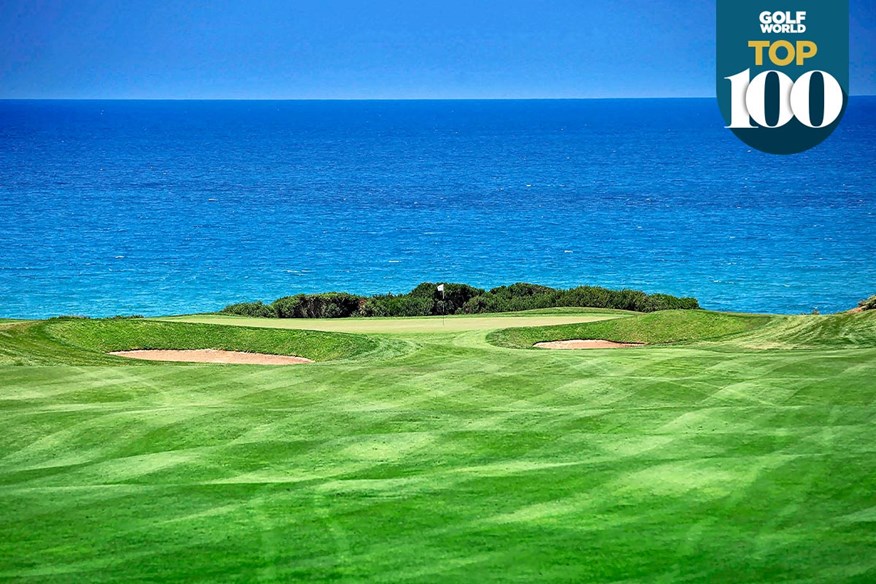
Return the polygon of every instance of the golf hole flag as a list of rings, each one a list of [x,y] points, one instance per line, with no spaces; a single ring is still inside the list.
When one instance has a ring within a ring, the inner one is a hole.
[[[849,85],[849,0],[717,0],[717,92],[720,109],[727,127],[746,144],[765,152],[775,154],[793,154],[805,151],[824,141],[839,125],[848,103]]]
[[[444,293],[445,289],[445,288],[444,284],[439,284],[437,287],[437,291]]]

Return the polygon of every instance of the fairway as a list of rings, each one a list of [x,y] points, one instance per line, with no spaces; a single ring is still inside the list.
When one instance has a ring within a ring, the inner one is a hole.
[[[604,312],[428,319],[258,320],[210,316],[163,320],[69,320],[13,324],[0,329],[0,580],[52,582],[128,582],[142,580],[260,582],[873,582],[876,574],[876,314],[788,317],[676,311],[643,315]],[[291,367],[133,362],[105,353],[134,348],[235,350],[307,356],[317,363]],[[648,343],[632,350],[555,351],[531,348],[538,341],[590,338]],[[317,332],[253,327],[320,327]]]

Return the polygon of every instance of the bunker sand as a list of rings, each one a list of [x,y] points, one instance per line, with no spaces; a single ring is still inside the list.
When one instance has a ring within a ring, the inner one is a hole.
[[[153,361],[201,363],[269,365],[276,366],[305,364],[314,362],[308,359],[299,357],[207,349],[205,350],[140,350],[112,352],[112,355],[133,359]]]
[[[574,350],[597,349],[615,349],[641,347],[645,345],[641,343],[621,343],[605,340],[572,340],[545,342],[536,343],[534,346],[538,348],[557,350]]]

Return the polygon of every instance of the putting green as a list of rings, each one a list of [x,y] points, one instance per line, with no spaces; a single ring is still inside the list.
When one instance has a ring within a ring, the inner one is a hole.
[[[426,333],[437,334],[527,326],[546,326],[581,323],[624,317],[632,314],[624,311],[566,310],[481,316],[386,318],[303,319],[275,319],[253,318],[219,315],[194,315],[159,319],[165,321],[271,328],[315,330],[333,332],[392,334]]]
[[[51,582],[165,580],[207,581],[560,582],[869,582],[876,576],[876,316],[730,318],[699,311],[570,324],[546,323],[544,314],[514,317],[515,331],[487,328],[404,332],[408,321],[385,321],[386,332],[363,335],[144,321],[61,321],[21,324],[0,330],[0,512],[0,579]],[[103,353],[147,338],[149,344],[224,345],[228,348],[322,352],[323,362],[298,368],[130,363]],[[530,338],[621,331],[682,343],[631,350],[555,351],[527,349]]]

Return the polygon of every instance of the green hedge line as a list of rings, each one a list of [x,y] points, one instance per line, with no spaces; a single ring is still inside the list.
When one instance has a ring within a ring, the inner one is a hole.
[[[471,314],[496,313],[562,307],[578,307],[619,309],[646,313],[664,310],[699,309],[698,301],[693,298],[681,298],[664,294],[649,294],[634,290],[612,290],[600,287],[584,286],[568,289],[556,289],[535,284],[521,283],[486,290],[465,284],[445,284],[444,292],[439,292],[435,283],[422,283],[407,294],[394,295],[390,294],[361,297],[346,293],[300,294],[281,298],[268,305],[260,301],[234,304],[225,307],[221,312],[225,314],[266,318],[341,318],[355,316],[376,317],[423,316],[449,314]]]

